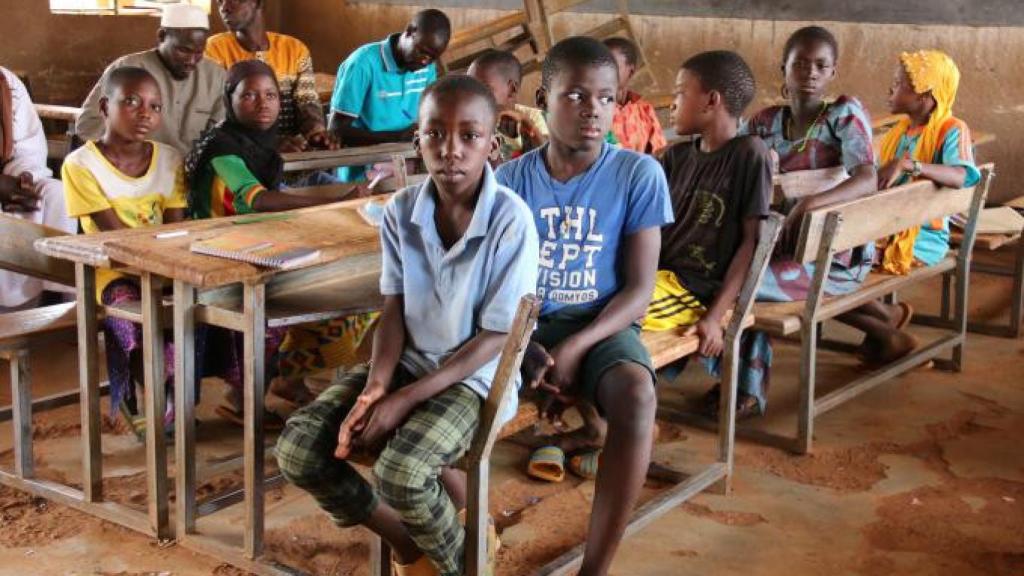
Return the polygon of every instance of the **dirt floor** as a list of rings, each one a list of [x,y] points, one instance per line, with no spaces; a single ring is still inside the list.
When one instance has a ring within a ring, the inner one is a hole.
[[[752,576],[807,574],[906,575],[1024,575],[1024,378],[1024,343],[1017,341],[971,335],[963,374],[921,369],[886,384],[822,417],[817,424],[814,454],[802,457],[744,441],[738,443],[734,489],[731,495],[702,494],[658,520],[623,544],[611,572],[618,575],[742,574]],[[5,487],[0,489],[0,574],[205,575],[238,576],[246,573],[212,559]],[[500,444],[493,459],[491,511],[502,535],[499,575],[524,575],[583,541],[594,483],[571,479],[557,486],[528,480],[522,473],[527,450],[507,441]],[[292,487],[280,486],[267,491],[267,555],[274,560],[319,575],[367,575],[368,544],[361,529],[336,529],[308,498]],[[35,415],[36,463],[40,476],[74,485],[78,484],[80,444],[77,406]],[[143,509],[146,497],[142,447],[122,427],[108,422],[104,428],[104,488],[109,499]],[[777,348],[770,409],[758,428],[789,434],[795,429],[797,347],[781,342]],[[711,460],[715,439],[704,431],[663,422],[654,459],[688,472]],[[217,381],[205,385],[198,432],[203,460],[208,464],[222,462],[241,449],[241,432],[211,413],[221,393]],[[34,391],[39,395],[76,386],[74,341],[69,341],[33,353]],[[972,314],[1001,321],[1009,293],[1009,281],[979,276],[972,284]],[[694,365],[675,382],[661,382],[658,396],[663,406],[686,407],[711,383]],[[822,353],[819,365],[820,395],[856,374],[856,361],[838,353]],[[239,535],[243,513],[237,506],[200,521],[200,531]],[[227,473],[204,480],[199,499],[242,483],[240,473]],[[921,310],[933,309],[938,283],[905,295]],[[0,466],[11,467],[10,424],[0,425]],[[0,404],[10,403],[5,370],[0,385]],[[665,486],[651,482],[643,495],[649,499]]]

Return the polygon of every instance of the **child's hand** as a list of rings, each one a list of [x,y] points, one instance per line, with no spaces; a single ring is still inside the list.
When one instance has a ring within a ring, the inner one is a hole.
[[[699,354],[704,357],[710,358],[714,358],[718,356],[722,353],[724,346],[724,335],[720,320],[717,318],[711,318],[706,315],[696,324],[688,328],[684,333],[685,336],[691,336],[695,334],[700,338]]]
[[[362,429],[353,439],[353,443],[357,449],[372,449],[384,443],[384,439],[400,426],[404,422],[415,405],[404,392],[400,390],[388,395],[374,405],[371,410]]]
[[[333,133],[327,130],[323,126],[319,126],[306,135],[306,140],[310,148],[321,150],[337,150],[340,146],[338,139]]]
[[[23,172],[16,178],[12,176],[0,175],[0,208],[5,212],[33,212],[38,210],[39,195],[35,190],[33,176],[27,172]]]
[[[363,393],[359,395],[352,409],[339,427],[338,438],[338,444],[335,451],[335,458],[344,459],[348,458],[352,451],[353,438],[365,427],[369,409],[385,395],[385,388],[378,386],[367,385]]]
[[[292,136],[281,137],[278,144],[278,153],[290,153],[301,152],[307,150],[308,146],[305,139],[301,136],[298,135]]]
[[[878,182],[878,189],[881,190],[891,188],[900,178],[906,170],[903,158],[893,160],[878,170],[877,174]]]
[[[521,366],[521,373],[524,381],[530,389],[536,390],[546,383],[546,377],[549,370],[554,364],[554,361],[546,349],[540,344],[532,340],[527,346]],[[545,389],[549,388],[545,385]]]
[[[548,380],[551,386],[548,391],[561,396],[571,389],[575,383],[580,364],[586,351],[577,344],[575,339],[570,337],[564,340],[551,351],[551,357],[555,363],[548,371],[549,376]]]

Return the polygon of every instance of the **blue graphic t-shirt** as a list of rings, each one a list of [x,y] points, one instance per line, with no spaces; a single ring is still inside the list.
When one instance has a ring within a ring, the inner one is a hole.
[[[541,316],[572,306],[587,309],[601,309],[620,289],[622,284],[620,259],[625,237],[646,228],[659,227],[674,221],[665,174],[659,164],[652,157],[604,144],[598,160],[585,172],[563,183],[551,177],[545,163],[546,145],[501,166],[496,173],[499,183],[513,190],[525,200],[533,214],[540,240],[540,267],[536,294],[543,299]]]

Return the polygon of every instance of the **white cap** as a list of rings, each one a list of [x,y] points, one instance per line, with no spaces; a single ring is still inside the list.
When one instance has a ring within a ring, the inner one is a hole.
[[[174,4],[164,7],[161,19],[160,27],[165,28],[192,29],[209,29],[209,20],[205,11],[198,6],[187,4]]]

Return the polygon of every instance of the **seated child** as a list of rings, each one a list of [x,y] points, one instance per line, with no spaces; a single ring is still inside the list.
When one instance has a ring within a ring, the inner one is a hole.
[[[723,316],[733,307],[751,263],[758,238],[759,221],[768,214],[772,188],[771,160],[767,146],[759,137],[737,134],[738,120],[755,95],[755,82],[752,72],[741,57],[730,51],[712,51],[695,55],[684,63],[677,75],[672,115],[675,131],[681,135],[698,135],[693,141],[679,143],[665,150],[661,159],[669,184],[676,222],[663,229],[659,270],[653,298],[644,321],[644,330],[661,330],[688,325],[700,338],[700,352],[717,372],[714,360],[723,352]],[[757,357],[744,361],[753,365]]]
[[[157,82],[147,70],[133,67],[122,67],[114,70],[108,75],[99,104],[105,127],[99,140],[88,142],[65,158],[62,171],[68,216],[79,218],[84,233],[143,227],[181,221],[184,217],[186,203],[182,157],[174,147],[146,139],[161,123],[162,100]],[[145,420],[138,412],[133,382],[143,382],[141,349],[143,328],[139,324],[107,316],[103,321],[108,374],[112,407],[118,407],[131,423],[140,440],[144,438]],[[111,270],[98,269],[96,279],[98,299],[103,306],[141,300],[141,289],[137,279]],[[173,380],[172,342],[168,341],[165,346],[166,384]],[[168,425],[173,421],[173,407],[169,397],[164,422]]]
[[[888,102],[891,113],[907,115],[882,137],[879,154],[878,185],[880,189],[901,185],[915,179],[929,179],[939,185],[957,188],[975,186],[982,176],[975,164],[971,136],[967,124],[953,115],[952,108],[958,88],[960,73],[954,61],[945,53],[933,49],[902,54],[892,82]],[[914,265],[935,265],[945,257],[949,247],[949,218],[942,218],[901,233],[889,239],[881,257],[881,267],[891,274],[907,274]],[[899,321],[900,310],[896,307],[873,301],[869,308],[880,320],[891,324]]]
[[[467,73],[489,87],[494,95],[499,108],[498,136],[499,144],[499,163],[514,159],[546,142],[548,135],[547,125],[543,115],[539,109],[517,103],[522,77],[522,66],[514,54],[496,50],[489,50],[476,58],[468,69]]]
[[[456,510],[440,479],[442,469],[453,465],[470,447],[504,342],[521,298],[535,290],[538,266],[538,240],[529,209],[514,192],[498,184],[487,162],[495,147],[496,104],[489,90],[471,77],[459,75],[443,78],[425,91],[420,108],[416,146],[431,176],[425,183],[399,191],[385,206],[381,234],[383,265],[380,289],[386,300],[373,343],[372,361],[345,374],[312,403],[292,414],[276,446],[280,470],[289,481],[311,493],[339,526],[363,525],[385,539],[395,552],[398,575],[438,574],[456,576],[463,575],[465,533],[458,523]],[[373,469],[378,484],[376,490],[347,462],[357,453],[385,446]],[[515,413],[515,394],[510,394],[501,414],[505,420]]]
[[[838,43],[832,33],[823,27],[809,26],[797,30],[786,41],[782,55],[783,91],[789,101],[785,104],[767,107],[752,116],[740,131],[758,136],[776,153],[781,173],[842,167],[849,177],[836,185],[781,208],[787,217],[778,248],[767,269],[757,295],[758,301],[785,302],[806,300],[814,277],[815,266],[794,261],[792,254],[804,215],[809,211],[872,194],[876,188],[871,122],[866,110],[856,98],[842,95],[832,100],[827,99],[829,87],[837,76]],[[740,419],[762,414],[766,411],[770,364],[770,339],[764,332],[747,331],[744,336],[745,341],[757,340],[765,360],[758,370],[740,373],[737,414]],[[855,249],[836,254],[826,280],[825,293],[831,296],[851,293],[859,289],[871,271],[875,250],[874,242]],[[865,332],[865,349],[902,348],[914,344],[910,336],[860,310],[842,314],[838,319]],[[707,411],[717,412],[720,391],[716,386],[706,396],[704,404]]]
[[[261,212],[274,212],[334,202],[333,198],[296,196],[283,191],[283,160],[277,148],[277,124],[281,105],[277,83],[273,70],[260,60],[243,60],[233,65],[228,72],[225,89],[226,119],[206,133],[189,154],[186,161],[190,213],[195,219]],[[357,350],[372,321],[372,315],[357,315],[309,325],[268,330],[267,347],[268,357],[276,353],[280,379],[272,379],[269,391],[291,404],[303,404],[313,398],[303,384],[303,375],[354,363]],[[210,373],[222,373],[229,384],[229,394],[217,409],[219,415],[237,424],[243,423],[241,368],[243,364],[242,341],[240,334],[211,328],[208,333]],[[284,422],[278,415],[268,413],[267,420],[270,427],[280,427]]]
[[[541,239],[538,294],[543,300],[539,322],[523,368],[526,380],[559,398],[571,397],[589,407],[581,410],[607,418],[607,443],[596,427],[563,436],[536,452],[534,457],[555,458],[563,466],[565,454],[580,451],[594,463],[598,449],[604,446],[581,573],[587,576],[606,574],[643,485],[650,459],[656,404],[653,364],[640,338],[638,319],[644,315],[654,286],[662,226],[673,221],[664,172],[653,158],[610,145],[603,141],[613,119],[619,74],[613,54],[598,40],[574,36],[556,44],[544,59],[538,103],[547,115],[550,142],[498,168],[497,179],[523,197],[529,205]]]
[[[619,85],[616,97],[616,110],[612,125],[612,132],[615,137],[615,142],[625,148],[642,153],[654,154],[667,144],[662,127],[653,106],[638,93],[628,89],[628,85],[635,73],[639,62],[639,50],[632,41],[620,37],[608,38],[604,43],[614,55],[618,67]]]

